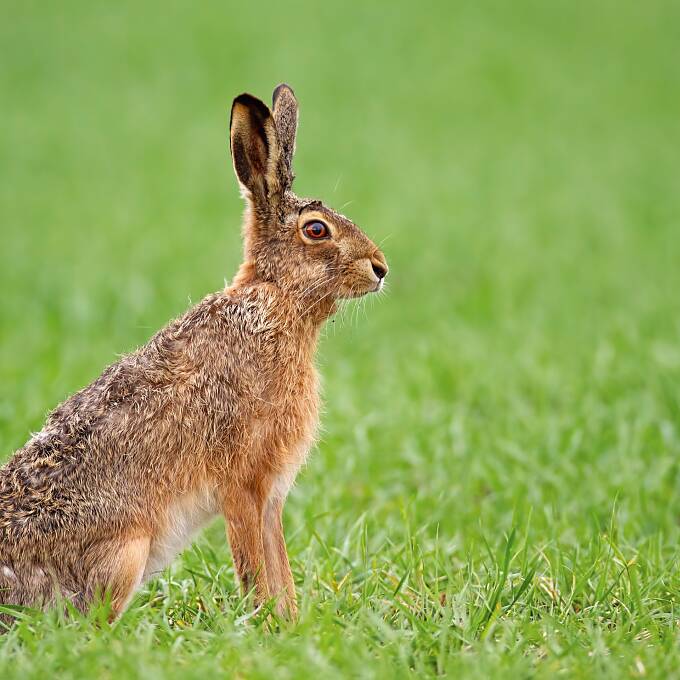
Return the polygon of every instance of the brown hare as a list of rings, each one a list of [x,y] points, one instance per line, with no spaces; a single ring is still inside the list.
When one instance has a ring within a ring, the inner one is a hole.
[[[148,343],[106,369],[97,380],[55,408],[43,428],[0,469],[0,604],[47,608],[62,598],[84,611],[97,596],[110,596],[112,619],[125,608],[138,586],[165,568],[208,520],[223,513],[236,571],[245,589],[253,589],[256,604],[275,597],[279,614],[296,616],[295,592],[283,533],[282,512],[286,496],[314,440],[319,408],[319,389],[314,356],[320,329],[340,300],[380,290],[388,270],[384,254],[350,221],[317,200],[301,199],[291,192],[298,106],[292,89],[282,84],[273,93],[273,110],[248,93],[236,97],[231,108],[230,142],[233,165],[247,205],[244,220],[244,260],[231,286],[209,296],[153,336]]]

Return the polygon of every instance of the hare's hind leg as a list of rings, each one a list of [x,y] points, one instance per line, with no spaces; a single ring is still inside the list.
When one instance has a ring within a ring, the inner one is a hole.
[[[269,498],[265,509],[263,525],[263,539],[270,595],[278,597],[277,606],[277,612],[281,615],[295,619],[297,615],[297,610],[295,588],[288,558],[282,520],[283,507],[284,503],[283,499],[275,495]]]
[[[42,606],[45,594],[34,589],[31,589],[29,585],[23,582],[12,567],[4,563],[0,563],[0,605],[8,606],[6,611],[0,611],[0,634],[4,633],[11,625],[15,621],[11,613],[12,607],[17,606],[23,607],[28,606]]]
[[[88,600],[108,594],[111,600],[111,621],[122,613],[141,583],[149,553],[150,541],[148,535],[139,537],[122,537],[114,539],[108,539],[97,544],[86,557],[88,567],[86,591]]]
[[[0,613],[0,634],[15,620],[10,609],[15,606],[33,609],[46,609],[52,606],[62,590],[59,585],[52,568],[40,566],[31,560],[20,562],[13,560],[4,561],[0,559],[0,605],[9,605],[8,609]],[[47,560],[36,560],[43,564]]]

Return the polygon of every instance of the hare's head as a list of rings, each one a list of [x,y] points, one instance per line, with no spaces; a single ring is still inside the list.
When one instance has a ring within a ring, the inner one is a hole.
[[[356,297],[381,290],[388,268],[383,252],[353,223],[318,200],[302,199],[291,191],[294,175],[292,169],[298,114],[298,104],[293,92],[287,85],[280,85],[273,93],[273,107],[271,111],[262,101],[248,94],[242,94],[234,100],[231,111],[230,134],[232,161],[247,207],[244,229],[245,247],[245,261],[240,273],[240,279],[272,282],[304,301]]]

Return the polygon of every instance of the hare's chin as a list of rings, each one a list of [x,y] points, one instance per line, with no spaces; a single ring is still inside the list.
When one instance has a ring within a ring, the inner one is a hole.
[[[340,297],[344,299],[354,299],[362,297],[371,293],[376,293],[382,290],[384,280],[381,279],[376,283],[371,282],[366,288],[362,289],[344,287],[341,291]]]

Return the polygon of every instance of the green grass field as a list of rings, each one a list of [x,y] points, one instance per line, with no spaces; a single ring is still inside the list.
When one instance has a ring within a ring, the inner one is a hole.
[[[286,678],[505,677],[680,677],[680,8],[677,2],[327,3],[254,3],[20,2],[5,1],[0,33],[0,459],[20,447],[54,406],[203,295],[222,287],[240,262],[240,200],[226,146],[231,98],[246,89],[266,99],[282,79],[294,86],[302,106],[296,168],[298,193],[322,198],[357,221],[385,249],[391,268],[387,295],[347,306],[325,332],[319,355],[326,401],[323,437],[286,505],[286,531],[301,604],[300,622],[271,632],[263,615],[253,617],[238,593],[221,520],[211,527],[109,627],[97,610],[88,619],[60,620],[56,614],[30,616],[0,640],[0,678]]]

